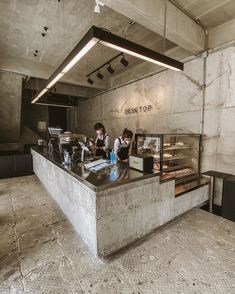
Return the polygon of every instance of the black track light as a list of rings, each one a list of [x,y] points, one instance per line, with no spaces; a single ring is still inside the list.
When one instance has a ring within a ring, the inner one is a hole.
[[[115,72],[113,68],[112,68],[110,64],[109,65],[107,68],[108,69],[106,70],[112,74]]]
[[[47,35],[45,33],[41,33],[42,37],[45,37]]]
[[[129,63],[126,59],[125,59],[124,54],[120,61],[125,67],[127,67]]]
[[[88,77],[87,82],[92,85],[94,82],[90,77]]]
[[[44,26],[44,31],[47,31],[49,28],[46,26]]]
[[[35,48],[33,55],[36,57],[40,54],[40,51],[36,49]]]
[[[96,76],[100,79],[102,80],[104,77],[99,71]]]

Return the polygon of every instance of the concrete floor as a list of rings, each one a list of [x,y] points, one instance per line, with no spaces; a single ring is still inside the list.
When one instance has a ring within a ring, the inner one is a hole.
[[[174,221],[157,230],[144,240],[104,261],[98,260],[91,256],[83,242],[70,225],[56,204],[48,194],[35,176],[29,176],[4,180],[0,180],[0,293],[70,293],[163,293],[235,293],[235,223],[226,220],[198,209],[193,210]]]

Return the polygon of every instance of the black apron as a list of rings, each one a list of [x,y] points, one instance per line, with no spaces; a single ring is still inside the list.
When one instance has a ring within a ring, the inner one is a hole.
[[[97,149],[96,152],[96,156],[102,156],[105,160],[107,157],[107,156],[106,152],[102,149]],[[97,147],[104,147],[105,145],[104,141],[106,137],[105,135],[102,140],[101,138],[100,140],[98,137],[96,144]]]
[[[117,153],[119,157],[121,160],[125,160],[128,159],[129,155],[129,150],[130,146],[129,145],[125,147],[124,146],[120,148],[120,149]],[[121,139],[119,138],[118,137],[120,144],[121,146]]]

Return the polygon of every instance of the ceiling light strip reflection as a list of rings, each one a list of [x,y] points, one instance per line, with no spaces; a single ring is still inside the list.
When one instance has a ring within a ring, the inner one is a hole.
[[[54,79],[47,85],[46,84],[46,88],[44,89],[33,99],[31,103],[35,103],[41,96],[47,92],[47,90],[51,88],[56,82],[62,78],[64,74],[70,70],[83,56],[94,47],[99,40],[96,38],[92,38],[74,57]]]

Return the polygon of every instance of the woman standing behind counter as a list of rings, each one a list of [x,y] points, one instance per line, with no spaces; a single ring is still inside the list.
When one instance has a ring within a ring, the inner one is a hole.
[[[133,133],[130,129],[129,131],[126,127],[124,130],[122,135],[115,139],[114,144],[114,152],[118,161],[128,161],[129,157],[131,153]]]
[[[97,136],[94,143],[92,147],[96,156],[101,156],[105,159],[108,158],[109,150],[108,151],[109,145],[109,136],[106,132],[104,125],[101,123],[96,123],[94,126],[94,128],[97,134]]]

